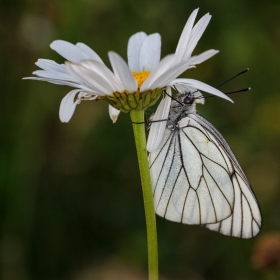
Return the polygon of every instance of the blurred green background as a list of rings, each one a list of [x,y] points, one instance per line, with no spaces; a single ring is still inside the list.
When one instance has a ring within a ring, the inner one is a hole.
[[[185,23],[193,10],[200,6],[199,18],[208,12],[214,16],[193,54],[198,54],[211,48],[220,50],[219,54],[183,75],[216,86],[245,68],[249,67],[251,71],[222,87],[225,92],[251,86],[253,91],[233,95],[234,104],[218,98],[210,98],[204,106],[200,105],[197,110],[213,123],[228,141],[249,179],[261,205],[264,221],[260,235],[250,240],[241,240],[220,235],[203,228],[174,223],[158,218],[159,259],[161,279],[267,279],[269,272],[257,270],[252,263],[252,254],[259,239],[272,232],[280,231],[280,92],[279,88],[280,58],[280,0],[255,1],[251,0],[221,1],[151,0],[136,1],[132,0],[20,0],[16,1],[0,0],[1,61],[0,65],[1,93],[1,131],[0,246],[1,280],[62,279],[84,280],[93,279],[146,279],[147,263],[145,220],[136,154],[129,115],[121,114],[117,123],[113,125],[108,115],[108,105],[104,102],[83,102],[77,109],[70,123],[62,124],[57,116],[61,98],[71,89],[66,87],[35,81],[21,81],[22,77],[30,76],[37,68],[34,64],[38,58],[47,58],[62,63],[63,59],[48,47],[54,39],[85,43],[95,50],[109,66],[107,51],[114,50],[125,58],[128,38],[137,31],[149,33],[159,32],[162,37],[162,57],[174,51]]]

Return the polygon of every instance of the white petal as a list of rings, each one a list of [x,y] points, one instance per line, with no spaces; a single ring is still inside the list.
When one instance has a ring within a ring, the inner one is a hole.
[[[133,75],[126,62],[116,53],[111,51],[108,54],[113,70],[117,78],[121,81],[124,86],[129,92],[133,92],[137,90],[137,83]]]
[[[120,113],[120,110],[117,109],[110,105],[109,106],[109,113],[110,117],[114,124],[116,121],[117,121],[119,113]]]
[[[76,94],[80,91],[78,90],[72,90],[63,98],[61,102],[59,111],[59,115],[61,122],[69,122],[73,115],[77,104],[78,104],[78,101],[74,101]]]
[[[195,101],[196,104],[204,104],[205,102],[205,100],[201,92],[197,90],[197,89],[190,86],[186,84],[176,84],[174,88],[179,92],[181,93],[188,92],[192,92],[194,97],[196,98]]]
[[[152,70],[158,65],[160,60],[161,46],[161,39],[160,34],[156,33],[150,35],[146,37],[142,45],[140,52],[139,64],[140,66],[140,71],[147,70]]]
[[[31,74],[38,75],[36,76],[50,79],[53,79],[69,81],[79,83],[79,80],[72,76],[67,72],[65,73],[57,72],[53,72],[41,70],[36,70],[38,71],[35,71]]]
[[[69,73],[80,80],[91,89],[94,91],[98,92],[101,94],[110,94],[114,91],[113,90],[110,83],[107,82],[109,81],[104,80],[103,77],[88,69],[79,64],[75,64],[67,61],[65,63],[67,69]]]
[[[183,60],[189,59],[192,53],[198,42],[205,30],[211,18],[212,17],[208,14],[206,14],[200,19],[194,27],[191,33],[191,37],[188,44],[186,53],[185,54],[183,58]]]
[[[103,63],[102,59],[98,56],[96,52],[95,52],[89,47],[83,43],[78,43],[75,45],[79,48],[85,53],[89,56],[89,58],[100,62]]]
[[[152,122],[147,142],[147,151],[150,152],[154,151],[158,147],[162,140],[163,134],[165,130],[167,121],[162,121],[158,122]],[[152,120],[154,121],[159,120],[164,120],[168,118],[170,109],[171,102],[171,98],[170,97],[166,95],[167,96],[163,99],[161,101]],[[170,88],[167,88],[167,92],[170,96],[172,94]]]
[[[169,70],[170,66],[174,61],[175,55],[173,54],[169,55],[168,55],[162,59],[158,65],[150,74],[146,81],[142,85],[140,90],[143,91],[144,91],[151,88],[150,85],[154,83],[157,79]]]
[[[78,63],[82,60],[91,58],[86,54],[86,53],[76,46],[66,41],[60,40],[56,40],[50,44],[50,47],[58,53],[63,57],[72,62],[76,62]]]
[[[26,77],[22,79],[25,80],[31,80],[46,81],[54,84],[70,86],[75,88],[79,88],[84,90],[87,91],[97,93],[97,92],[85,85],[67,81],[55,79],[46,78],[32,77]]]
[[[69,73],[80,80],[94,91],[98,92],[101,94],[111,94],[114,90],[111,84],[108,80],[98,73],[95,72],[90,69],[87,68],[80,64],[77,64],[66,61],[65,64],[67,69]]]
[[[143,85],[142,84],[141,90],[142,92],[142,87],[144,86],[150,89],[159,88],[169,85],[170,82],[181,74],[186,70],[187,70],[190,65],[188,60],[186,61],[184,61],[168,69],[163,73],[161,75],[157,75],[153,80],[148,78]],[[156,71],[158,69],[157,67]]]
[[[193,65],[199,64],[210,58],[219,52],[220,51],[216,50],[211,49],[211,50],[206,51],[196,56],[192,56],[189,60],[190,64]]]
[[[59,64],[52,60],[46,59],[38,59],[38,61],[34,64],[36,65],[44,70],[54,72],[68,73],[66,69],[64,64]]]
[[[169,84],[173,86],[174,84],[175,86],[178,84],[185,84],[192,87],[209,93],[220,97],[232,102],[233,102],[229,97],[217,89],[199,81],[191,79],[187,79],[182,78],[174,80]]]
[[[178,43],[175,54],[176,56],[175,64],[176,63],[178,63],[182,61],[185,53],[187,51],[187,47],[190,39],[191,34],[195,19],[199,9],[195,9],[190,16],[183,30]]]
[[[139,63],[140,52],[142,45],[144,41],[147,36],[147,34],[143,32],[139,32],[131,36],[128,42],[127,54],[128,58],[128,64],[131,71],[141,72],[140,68]]]
[[[109,83],[111,84],[113,91],[121,91],[125,90],[125,89],[122,83],[106,65],[97,61],[91,60],[83,60],[81,63],[81,65],[85,67],[99,75],[105,80]]]

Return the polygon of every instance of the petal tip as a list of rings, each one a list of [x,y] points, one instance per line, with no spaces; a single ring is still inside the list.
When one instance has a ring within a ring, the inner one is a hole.
[[[113,123],[116,123],[117,120],[120,112],[121,111],[115,108],[110,105],[109,106],[109,115]]]
[[[117,123],[116,122],[118,118],[118,115],[112,115],[111,118],[113,123]]]

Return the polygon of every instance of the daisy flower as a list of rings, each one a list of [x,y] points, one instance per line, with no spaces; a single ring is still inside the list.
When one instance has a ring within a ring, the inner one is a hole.
[[[194,49],[205,30],[211,18],[209,14],[204,15],[195,25],[194,23],[199,9],[195,9],[191,14],[184,28],[178,43],[175,53],[168,55],[161,59],[161,36],[157,33],[148,35],[140,31],[129,38],[127,52],[128,62],[111,50],[108,54],[112,70],[107,67],[99,56],[89,47],[82,43],[72,44],[62,40],[57,40],[51,43],[50,47],[67,60],[63,65],[47,59],[40,59],[35,63],[41,69],[32,73],[36,76],[25,78],[36,80],[45,81],[56,84],[69,86],[73,88],[61,101],[59,113],[61,122],[68,122],[72,117],[76,108],[82,101],[95,100],[106,100],[109,104],[109,115],[115,123],[120,112],[129,113],[132,121],[143,195],[147,229],[149,279],[158,279],[158,262],[156,224],[152,187],[147,156],[147,151],[151,152],[160,144],[166,124],[163,120],[168,118],[171,101],[172,88],[182,91],[203,91],[231,101],[229,97],[218,90],[206,84],[196,80],[183,78],[177,78],[186,70],[192,68],[210,58],[219,51],[211,49],[195,56],[191,56]],[[161,96],[164,96],[159,105],[152,120],[161,120],[152,123],[147,144],[146,143],[144,120],[144,110],[158,101]],[[203,102],[203,98],[196,101]]]
[[[179,86],[185,88],[195,88],[226,99],[231,100],[220,91],[201,82],[191,79],[175,79],[183,72],[208,59],[217,53],[217,50],[208,50],[196,56],[191,56],[196,45],[206,28],[211,18],[209,14],[205,15],[194,25],[198,9],[195,9],[186,24],[179,41],[175,54],[171,54],[160,60],[161,46],[161,36],[157,33],[149,35],[140,31],[129,38],[127,51],[128,63],[116,53],[111,50],[108,54],[112,70],[107,67],[99,56],[89,47],[82,43],[72,44],[62,40],[57,40],[51,43],[50,47],[67,60],[63,65],[47,59],[39,59],[35,64],[42,69],[32,73],[37,77],[28,77],[24,79],[39,80],[61,85],[66,85],[74,88],[61,101],[59,113],[61,122],[67,122],[71,119],[77,105],[86,100],[105,100],[109,102],[109,114],[114,123],[117,119],[120,111],[128,113],[132,110],[143,110],[155,104],[165,90],[169,90],[173,86]],[[156,112],[156,117],[164,117],[168,116],[170,101],[170,97],[165,97]],[[153,133],[157,133],[160,128],[155,128]],[[157,141],[153,140],[152,147]]]

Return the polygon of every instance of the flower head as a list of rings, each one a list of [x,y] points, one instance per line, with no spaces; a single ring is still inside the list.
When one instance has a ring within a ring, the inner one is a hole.
[[[230,100],[228,97],[218,90],[198,81],[190,79],[175,79],[181,74],[189,68],[206,60],[219,52],[215,50],[209,50],[197,56],[190,57],[198,41],[202,35],[210,20],[211,16],[207,14],[199,20],[193,27],[198,8],[191,15],[182,33],[175,53],[167,56],[160,60],[161,46],[161,36],[157,33],[149,35],[143,32],[139,32],[130,37],[127,50],[128,64],[117,53],[110,51],[108,54],[113,72],[108,68],[97,54],[90,48],[81,42],[74,45],[68,42],[61,40],[55,41],[49,46],[67,60],[64,64],[58,64],[51,60],[39,59],[36,64],[43,70],[38,70],[32,73],[38,77],[30,77],[24,79],[29,79],[45,81],[56,84],[72,86],[75,89],[71,91],[62,99],[60,107],[59,115],[62,122],[68,122],[71,118],[77,105],[86,100],[105,100],[109,102],[109,114],[114,123],[117,119],[120,111],[124,112],[128,112],[132,110],[143,110],[152,105],[158,100],[163,91],[175,85],[188,88],[193,87],[221,97]],[[164,116],[168,110],[167,106],[163,106],[167,108],[160,113]],[[169,98],[165,98],[165,103]]]
[[[210,58],[218,52],[217,50],[208,50],[196,56],[191,56],[194,49],[205,30],[212,16],[208,14],[204,15],[194,26],[194,21],[197,15],[198,9],[195,9],[189,18],[184,28],[179,40],[174,57],[173,65],[181,65],[185,63],[189,65],[188,68],[194,67],[194,65],[199,64]],[[230,98],[217,89],[199,81],[191,79],[179,78],[171,81],[168,85],[166,91],[168,95],[161,101],[153,117],[153,120],[165,120],[168,118],[171,101],[171,87],[175,88],[180,92],[192,92],[197,91],[202,96],[198,90],[201,90],[220,97],[228,100],[232,102]],[[166,125],[166,121],[162,121],[160,122],[153,122],[151,126],[147,144],[147,151],[150,152],[154,151],[159,145],[162,139]],[[204,99],[197,99],[195,103],[204,103]]]

